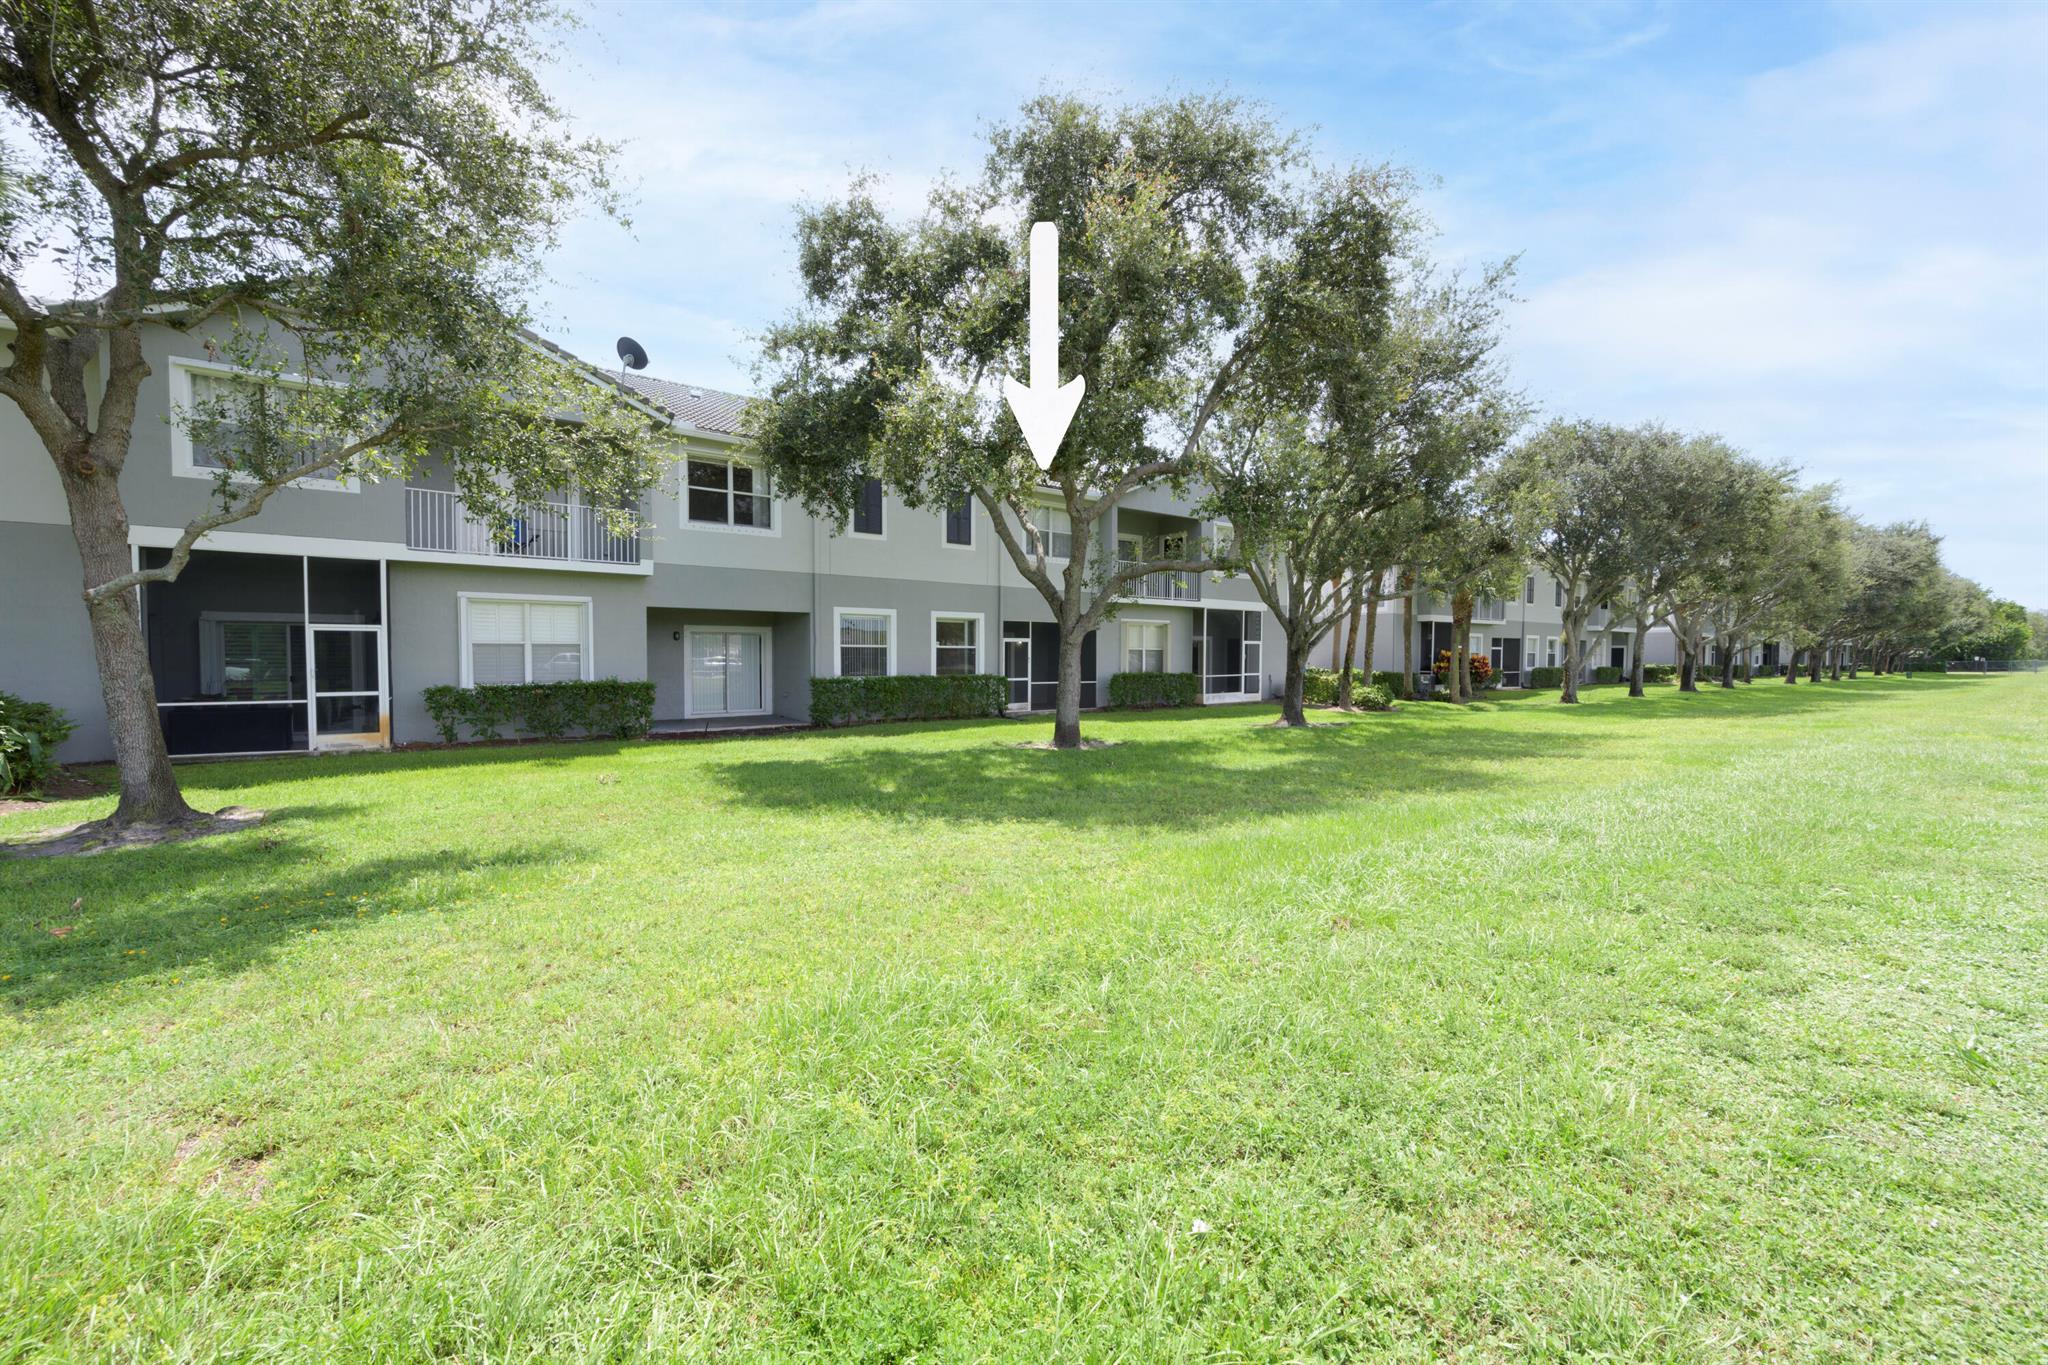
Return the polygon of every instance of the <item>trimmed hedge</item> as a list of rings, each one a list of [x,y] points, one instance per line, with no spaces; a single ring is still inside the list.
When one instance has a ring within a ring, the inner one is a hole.
[[[814,677],[811,681],[811,721],[825,727],[877,721],[942,719],[1001,715],[1008,699],[1008,679],[995,675],[899,675],[867,677]]]
[[[1643,670],[1645,684],[1656,684],[1673,682],[1677,674],[1677,666],[1673,664],[1644,664]]]
[[[57,771],[55,751],[76,727],[63,711],[48,703],[34,702],[0,691],[0,796],[39,792],[44,782]]]
[[[1371,685],[1384,689],[1392,698],[1406,698],[1409,693],[1409,679],[1397,669],[1393,671],[1375,671],[1371,676]]]
[[[1527,688],[1534,690],[1562,687],[1564,671],[1560,666],[1530,668],[1527,673]]]
[[[474,740],[501,738],[500,727],[544,739],[560,739],[577,730],[589,736],[643,738],[652,726],[655,698],[654,683],[643,680],[632,681],[615,679],[525,684],[495,684],[472,687],[434,686],[423,690],[426,707],[442,739],[450,744],[460,742],[465,726]]]
[[[1377,711],[1391,710],[1395,693],[1383,680],[1398,678],[1397,674],[1382,672],[1373,674],[1370,682],[1362,671],[1354,672],[1353,689],[1353,705],[1359,709]],[[1337,670],[1310,668],[1304,670],[1303,700],[1305,705],[1332,707],[1337,704],[1337,694],[1341,673]]]
[[[1122,708],[1192,707],[1200,703],[1199,679],[1195,673],[1140,673],[1122,672],[1112,676],[1108,685],[1109,706]]]
[[[1595,667],[1593,678],[1594,684],[1619,684],[1623,678],[1623,670],[1613,666]]]

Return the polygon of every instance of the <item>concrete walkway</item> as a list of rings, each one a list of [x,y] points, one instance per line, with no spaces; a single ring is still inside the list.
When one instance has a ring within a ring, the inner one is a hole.
[[[759,716],[730,716],[688,719],[656,720],[649,731],[650,738],[691,738],[708,736],[771,733],[807,728],[809,721],[782,715],[763,715]]]

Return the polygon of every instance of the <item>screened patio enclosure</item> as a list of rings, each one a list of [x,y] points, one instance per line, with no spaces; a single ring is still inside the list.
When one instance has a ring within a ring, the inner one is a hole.
[[[1263,645],[1263,614],[1261,610],[1206,607],[1200,613],[1194,645],[1194,671],[1201,677],[1204,701],[1258,700],[1264,696]]]
[[[196,551],[175,580],[144,585],[141,609],[160,718],[169,752],[179,756],[281,752],[386,745],[390,731],[384,639],[386,584],[381,561]],[[141,567],[160,567],[169,560],[167,549],[140,550]]]

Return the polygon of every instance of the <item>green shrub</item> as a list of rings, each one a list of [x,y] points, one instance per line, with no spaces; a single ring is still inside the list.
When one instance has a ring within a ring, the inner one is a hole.
[[[1654,684],[1669,683],[1675,679],[1677,672],[1677,666],[1673,664],[1645,664],[1643,668],[1644,680],[1646,684]]]
[[[527,684],[492,684],[468,688],[437,686],[424,689],[425,706],[443,742],[460,743],[465,727],[472,739],[500,739],[502,728],[547,739],[561,739],[575,730],[592,737],[643,738],[652,726],[655,694],[653,682],[644,680],[601,679]]]
[[[1537,690],[1562,687],[1564,671],[1561,667],[1550,666],[1530,668],[1527,674],[1527,686],[1531,689]]]
[[[11,694],[0,691],[0,795],[36,793],[56,770],[55,752],[76,727],[61,709],[47,703],[26,701]]]
[[[1622,681],[1623,670],[1613,666],[1595,667],[1593,680],[1597,684],[1615,684]]]
[[[900,675],[867,677],[816,677],[811,680],[811,721],[820,726],[838,726],[877,721],[941,719],[1001,715],[1008,701],[1008,679],[995,675]]]
[[[1390,710],[1397,693],[1393,685],[1399,681],[1400,674],[1382,671],[1372,674],[1369,682],[1364,671],[1355,671],[1353,682],[1353,705],[1362,710]],[[1340,671],[1308,667],[1304,674],[1303,700],[1305,705],[1322,706],[1336,706]]]
[[[1358,709],[1369,711],[1392,711],[1394,704],[1394,697],[1384,685],[1373,683],[1354,689],[1354,703]]]
[[[1399,671],[1376,671],[1371,676],[1372,685],[1382,688],[1393,698],[1406,698],[1409,694],[1409,679]]]
[[[1200,699],[1199,680],[1194,673],[1124,673],[1113,674],[1108,685],[1109,706],[1120,708],[1186,707],[1197,705]]]

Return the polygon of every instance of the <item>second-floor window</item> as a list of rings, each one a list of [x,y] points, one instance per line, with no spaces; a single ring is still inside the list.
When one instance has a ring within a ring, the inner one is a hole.
[[[1536,599],[1536,577],[1532,574],[1525,577],[1525,604],[1533,605]]]
[[[1070,516],[1065,509],[1039,505],[1033,514],[1043,554],[1050,558],[1067,558],[1071,556],[1072,540]]]
[[[973,500],[970,494],[957,504],[948,508],[945,515],[945,542],[950,545],[961,546],[971,546],[973,542]]]
[[[864,483],[853,512],[851,528],[855,534],[880,537],[884,534],[884,509],[883,488],[879,479],[869,477]]]
[[[305,380],[246,376],[210,362],[172,360],[170,386],[173,405],[183,417],[173,428],[173,472],[182,476],[217,478],[223,470],[238,479],[254,479],[249,467],[268,469],[301,464],[344,443],[341,437],[323,433],[311,425],[307,414],[293,411],[294,396],[307,387]],[[328,471],[295,481],[291,486],[357,492],[357,483]]]
[[[689,523],[763,530],[772,528],[772,500],[768,471],[741,462],[722,458],[692,458],[687,461],[686,517]]]
[[[1555,581],[1553,585],[1554,591],[1554,606],[1562,608],[1564,602],[1564,590],[1561,581]]]

